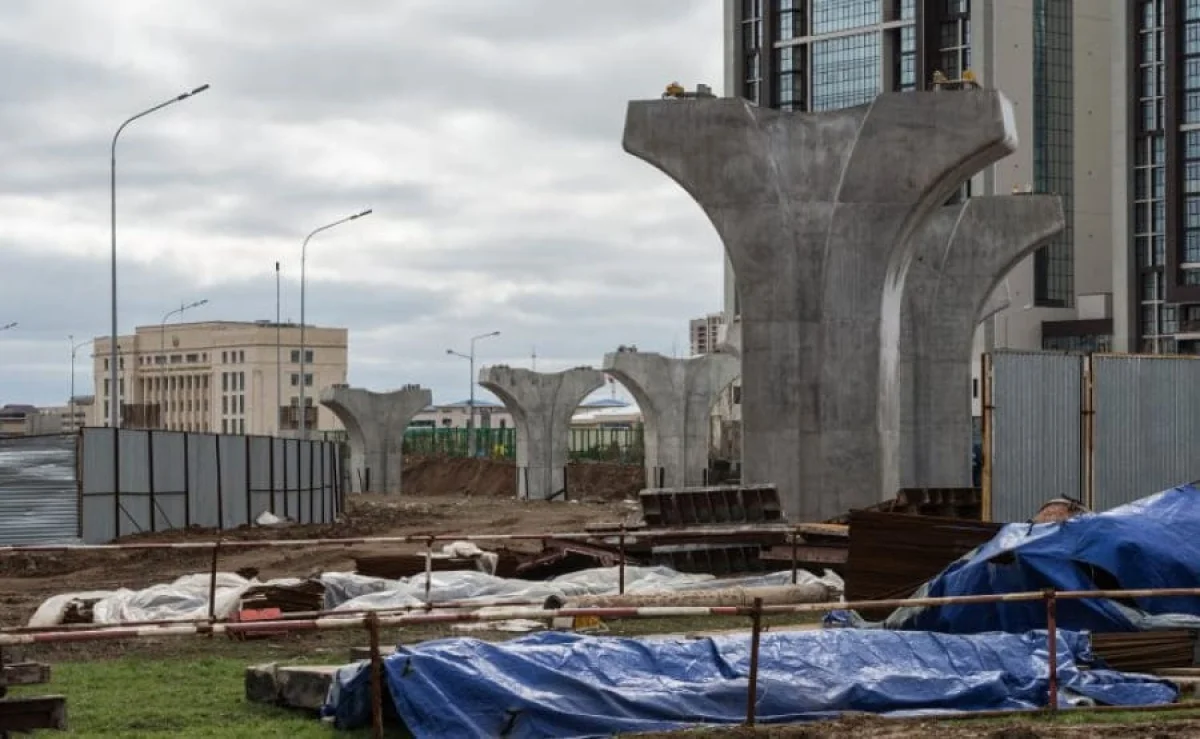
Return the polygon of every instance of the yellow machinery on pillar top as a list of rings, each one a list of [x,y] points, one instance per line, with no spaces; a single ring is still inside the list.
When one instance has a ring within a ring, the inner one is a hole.
[[[674,81],[667,85],[662,95],[662,99],[685,99],[712,98],[716,97],[713,93],[711,87],[705,84],[698,84],[695,91],[687,91],[678,81]]]
[[[940,70],[934,70],[932,77],[932,86],[933,90],[959,90],[980,89],[981,87],[975,74],[969,69],[963,71],[962,75],[959,79],[951,80]]]

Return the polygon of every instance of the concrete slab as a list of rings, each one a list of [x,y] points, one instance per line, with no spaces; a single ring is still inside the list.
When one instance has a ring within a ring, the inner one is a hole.
[[[902,393],[900,432],[901,458],[901,488],[959,488],[972,486],[971,453],[971,361],[975,330],[984,313],[995,309],[996,288],[1014,266],[1065,227],[1065,217],[1060,197],[1052,195],[975,197],[962,204],[944,207],[925,223],[916,237],[917,251],[905,281],[902,326],[900,386]]]
[[[281,666],[273,663],[247,667],[244,676],[244,688],[246,700],[250,702],[264,703],[314,711],[318,711],[324,703],[329,688],[336,674],[345,665],[297,666]]]
[[[621,382],[634,396],[643,415],[646,479],[648,487],[678,487],[706,485],[711,445],[711,410],[719,395],[738,375],[740,369],[737,357],[723,353],[715,353],[685,359],[668,357],[658,353],[627,350],[608,353],[604,357],[603,370]]]
[[[478,380],[480,385],[495,394],[514,418],[517,436],[517,480],[518,498],[539,500],[550,499],[566,488],[566,466],[569,459],[570,419],[585,398],[604,384],[604,374],[588,366],[555,373],[543,373],[505,366],[494,366],[481,368]]]
[[[402,445],[405,431],[414,416],[432,403],[432,392],[417,385],[409,385],[397,391],[378,393],[363,389],[338,386],[327,388],[321,392],[320,402],[331,410],[344,424],[349,433],[351,492],[400,493],[403,462]]]
[[[704,210],[722,238],[735,273],[742,318],[743,483],[775,483],[793,520],[824,520],[892,496],[899,485],[899,354],[901,305],[905,278],[916,251],[912,236],[964,180],[1017,148],[1011,103],[997,90],[978,91],[889,93],[864,106],[815,114],[787,113],[761,108],[741,99],[662,100],[629,102],[623,143],[626,150],[664,172],[682,186]]]
[[[43,684],[51,681],[51,666],[45,663],[33,662],[20,662],[3,664],[3,683],[9,686]]]

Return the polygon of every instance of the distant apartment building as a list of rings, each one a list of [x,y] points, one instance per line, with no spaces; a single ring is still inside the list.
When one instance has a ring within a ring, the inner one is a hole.
[[[691,319],[689,327],[690,349],[691,356],[713,353],[721,340],[723,335],[722,328],[725,322],[725,315],[721,313],[712,313],[702,317]]]
[[[306,426],[310,431],[339,431],[344,427],[332,412],[318,404],[321,389],[347,381],[348,333],[344,328],[306,327],[304,377],[300,377],[300,326],[293,323],[209,321],[194,323],[141,326],[131,335],[118,337],[119,360],[117,390],[121,401],[122,426],[129,427],[235,434],[290,435],[300,428],[300,392],[303,385]],[[92,425],[108,426],[111,399],[110,338],[100,337],[93,342],[95,397],[91,418]]]

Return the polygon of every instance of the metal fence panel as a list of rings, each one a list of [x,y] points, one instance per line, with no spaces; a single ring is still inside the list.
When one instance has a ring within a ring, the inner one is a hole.
[[[81,513],[83,538],[86,543],[106,543],[117,536],[117,518],[114,514],[115,503],[113,493],[115,485],[113,455],[116,432],[103,428],[88,428],[81,431],[79,470],[83,471],[80,482],[81,498],[79,506]]]
[[[0,440],[0,545],[16,545],[68,543],[77,541],[78,517],[78,493],[76,481],[76,438],[73,434],[6,439]]]
[[[113,431],[102,428],[84,429],[80,456],[84,540],[93,543],[105,542],[128,534],[189,526],[228,529],[253,523],[266,510],[302,523],[323,523],[333,521],[337,512],[336,496],[340,454],[338,442],[287,440],[260,437],[120,429],[120,483],[114,495]]]
[[[219,481],[217,461],[217,436],[210,434],[188,433],[187,438],[187,451],[186,463],[188,468],[189,484],[188,494],[192,525],[208,528],[216,528],[220,526],[218,505]],[[210,460],[202,465],[198,460]]]
[[[1200,479],[1200,359],[1181,357],[1154,357],[1098,355],[1092,358],[1094,417],[1094,482],[1093,505],[1096,511],[1107,510],[1168,488]]]
[[[188,527],[191,523],[187,501],[188,483],[184,465],[179,462],[184,457],[188,434],[155,431],[150,433],[148,450],[152,456],[154,526],[157,531]]]
[[[1034,515],[1046,500],[1064,496],[1081,497],[1081,437],[1083,356],[1057,353],[997,352],[991,356],[991,519],[1000,522],[1024,521]]]

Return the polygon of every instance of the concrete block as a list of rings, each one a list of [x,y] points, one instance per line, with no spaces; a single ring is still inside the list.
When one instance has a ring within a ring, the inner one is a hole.
[[[605,354],[603,370],[620,382],[633,394],[643,415],[647,487],[681,487],[707,484],[706,471],[709,465],[711,410],[719,395],[738,375],[739,363],[736,357],[721,352],[684,359],[667,357],[661,354],[632,351],[619,351]],[[661,480],[657,471],[662,468]]]
[[[548,499],[565,489],[566,466],[569,458],[570,421],[577,408],[588,395],[604,385],[604,374],[587,366],[556,373],[542,373],[504,366],[481,367],[478,380],[480,385],[496,395],[514,418],[517,437],[517,481],[518,497],[526,499]]]
[[[906,278],[903,308],[900,381],[902,400],[899,440],[901,448],[901,488],[971,488],[971,356],[974,333],[981,318],[997,308],[997,288],[1007,273],[1019,262],[1065,227],[1065,217],[1060,197],[1052,195],[981,197],[943,208],[926,222],[916,238],[918,250]]]
[[[342,666],[338,665],[320,666],[281,666],[271,663],[247,667],[244,676],[244,688],[247,701],[277,705],[313,711],[318,711],[324,703],[335,674]]]
[[[916,250],[912,236],[966,178],[1015,150],[1016,138],[1010,102],[996,90],[975,91],[883,94],[869,105],[815,114],[786,113],[762,108],[740,99],[634,101],[629,103],[623,143],[626,151],[652,164],[680,184],[701,206],[720,235],[734,269],[741,307],[742,355],[743,483],[775,483],[793,520],[824,520],[892,496],[899,484],[899,365],[900,313],[905,277]]]
[[[432,403],[432,392],[417,385],[410,385],[396,391],[379,393],[357,388],[333,386],[322,391],[320,402],[331,410],[345,426],[349,436],[351,491],[400,494],[403,463],[402,447],[405,431],[414,416]],[[361,489],[369,478],[371,490]]]
[[[43,684],[51,681],[51,665],[37,662],[19,662],[3,664],[3,683],[9,686]]]

